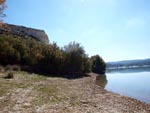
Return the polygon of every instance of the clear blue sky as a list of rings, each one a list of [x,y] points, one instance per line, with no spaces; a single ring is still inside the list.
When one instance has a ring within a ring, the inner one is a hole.
[[[93,55],[98,54],[103,57],[104,61],[115,61],[133,59],[139,59],[150,58],[150,0],[7,0],[7,4],[8,8],[5,12],[8,16],[3,20],[7,23],[21,25],[34,28],[41,29],[45,30],[49,37],[50,42],[56,41],[59,46],[63,46],[67,44],[72,41],[76,41],[80,43],[84,46],[86,52],[89,56]]]

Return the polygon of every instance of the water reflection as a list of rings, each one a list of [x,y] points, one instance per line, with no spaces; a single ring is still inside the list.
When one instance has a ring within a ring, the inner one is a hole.
[[[112,70],[108,72],[107,73],[107,79],[108,81],[106,86],[105,87],[106,90],[121,94],[122,95],[128,96],[145,102],[148,103],[150,103],[150,86],[149,88],[150,80],[150,67],[145,67],[147,68],[140,68],[126,69],[122,69]]]
[[[95,81],[97,85],[101,86],[102,88],[106,88],[104,87],[106,86],[108,81],[107,80],[105,73],[104,75],[99,75],[96,77],[96,81]]]

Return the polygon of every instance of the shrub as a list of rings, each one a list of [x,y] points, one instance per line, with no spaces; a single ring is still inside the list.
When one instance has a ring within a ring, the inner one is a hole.
[[[90,60],[92,61],[90,61],[91,63],[91,71],[95,73],[102,74],[106,73],[105,72],[106,67],[106,63],[104,61],[99,55],[94,55],[96,56],[92,56]]]
[[[10,70],[4,78],[9,79],[15,78],[14,77],[14,73],[11,71]]]
[[[7,65],[5,68],[6,71],[12,70],[12,66],[11,65]]]
[[[20,71],[21,70],[20,66],[16,65],[12,65],[12,70],[15,71]]]
[[[7,65],[5,69],[7,71],[20,71],[21,70],[20,66],[16,65]]]

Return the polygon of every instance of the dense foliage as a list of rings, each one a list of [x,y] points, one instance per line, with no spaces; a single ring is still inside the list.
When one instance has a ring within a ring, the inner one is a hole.
[[[100,74],[104,74],[105,72],[106,65],[104,61],[99,55],[94,55],[96,56],[92,56],[91,59],[90,58],[92,72]]]
[[[104,67],[102,66],[105,64],[101,58],[99,57],[98,62],[96,56],[96,62],[94,59],[95,57],[89,58],[88,57],[85,52],[83,47],[78,43],[74,42],[70,43],[63,48],[59,48],[56,43],[46,45],[39,42],[33,39],[28,37],[28,38],[23,37],[15,36],[12,34],[8,34],[4,33],[6,34],[0,34],[0,64],[5,66],[9,64],[12,65],[16,64],[21,66],[21,68],[25,70],[39,73],[61,75],[83,75],[83,73],[88,73],[91,69],[90,64],[92,60],[92,70],[92,71],[100,73],[105,71]],[[93,67],[96,65],[94,69]]]

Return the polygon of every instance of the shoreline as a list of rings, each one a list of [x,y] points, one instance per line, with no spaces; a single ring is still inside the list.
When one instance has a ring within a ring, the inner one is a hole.
[[[100,86],[104,84],[99,84],[99,82],[102,82],[100,81],[98,76],[103,76],[103,75],[92,73],[90,73],[89,76],[93,77],[93,81],[96,83],[94,84],[100,87],[102,87]],[[150,105],[150,103],[142,101],[132,97],[121,94],[111,91],[109,91],[103,88],[103,90],[105,90],[107,92],[115,94],[122,96],[128,97],[132,99],[134,99],[143,103],[148,104]],[[104,85],[103,87],[105,87]],[[105,74],[105,76],[106,76],[106,75]],[[105,85],[106,85],[106,84],[105,83]]]
[[[150,103],[147,103],[131,97],[126,96],[110,91],[108,91],[102,87],[98,84],[97,83],[97,77],[100,76],[101,76],[101,75],[93,73],[88,74],[90,75],[94,82],[96,88],[95,89],[95,95],[99,95],[95,97],[97,98],[101,98],[101,96],[105,96],[103,98],[107,99],[105,100],[114,104],[114,107],[116,103],[116,106],[119,106],[122,107],[117,109],[121,112],[136,112],[134,111],[139,112],[144,112],[149,113],[150,111]],[[124,107],[127,108],[129,109],[124,109]],[[117,111],[116,109],[115,113]],[[133,105],[130,105],[131,104]]]
[[[90,76],[76,79],[70,79],[55,77],[45,77],[34,74],[30,74],[25,72],[17,72],[19,73],[15,73],[15,75],[13,79],[9,80],[3,79],[5,78],[0,78],[0,113],[6,112],[10,112],[14,113],[18,112],[25,113],[77,113],[124,113],[128,112],[133,113],[150,113],[150,105],[132,98],[124,96],[108,91],[107,91],[98,85],[96,83],[96,79],[97,75],[93,73],[87,74]]]

